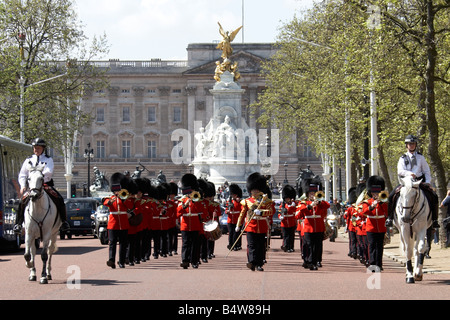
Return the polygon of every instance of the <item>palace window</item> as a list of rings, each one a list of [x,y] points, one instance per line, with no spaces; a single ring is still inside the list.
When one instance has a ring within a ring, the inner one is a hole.
[[[157,121],[156,118],[156,107],[152,106],[153,107],[148,107],[148,116],[147,121],[153,123]]]
[[[98,140],[96,143],[96,154],[97,158],[101,158],[102,159],[106,158],[105,143],[105,141],[103,140]]]
[[[157,156],[157,146],[156,141],[152,140],[147,142],[147,157],[150,158],[156,158]]]
[[[122,158],[129,159],[127,158],[131,158],[131,140],[123,140],[122,143]]]
[[[174,123],[180,123],[182,120],[182,112],[181,107],[174,107],[173,112],[174,110],[173,119]]]

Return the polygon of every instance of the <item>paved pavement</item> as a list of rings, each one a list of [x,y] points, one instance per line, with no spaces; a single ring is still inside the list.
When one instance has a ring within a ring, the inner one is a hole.
[[[450,248],[441,248],[440,244],[433,241],[429,256],[432,258],[426,258],[424,262],[424,266],[423,271],[428,274],[439,273],[450,273]],[[406,267],[406,259],[404,255],[400,246],[400,235],[397,233],[391,236],[391,240],[390,243],[385,245],[384,250],[384,254],[386,258],[398,262],[402,266]],[[348,238],[342,227],[340,231],[344,238]]]

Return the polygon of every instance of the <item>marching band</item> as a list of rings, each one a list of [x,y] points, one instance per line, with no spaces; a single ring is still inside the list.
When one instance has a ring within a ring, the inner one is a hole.
[[[220,204],[214,200],[216,193],[214,184],[190,174],[185,174],[181,179],[182,198],[178,198],[178,185],[172,182],[153,186],[147,178],[133,179],[116,172],[111,178],[111,196],[103,199],[102,203],[110,209],[108,225],[109,243],[109,258],[106,265],[112,268],[116,267],[116,248],[119,244],[118,267],[123,268],[148,261],[153,247],[153,258],[172,256],[177,254],[178,226],[181,233],[181,258],[180,267],[184,269],[195,268],[215,257],[214,253],[215,241],[222,235],[219,226],[219,218],[222,214]],[[236,183],[229,186],[230,196],[227,200],[225,210],[229,231],[227,245],[228,253],[242,249],[242,236],[246,231],[247,245],[247,268],[253,271],[264,271],[263,267],[268,258],[266,254],[270,246],[270,235],[273,216],[277,213],[281,221],[282,237],[282,251],[289,253],[294,252],[295,230],[299,232],[301,257],[303,261],[302,267],[311,270],[318,270],[322,265],[323,241],[328,238],[327,219],[330,203],[325,200],[320,181],[308,180],[303,183],[299,200],[297,200],[297,190],[286,184],[281,193],[281,203],[277,208],[265,177],[258,173],[253,173],[247,178],[246,187],[249,194],[248,198],[243,199],[242,189]],[[354,259],[358,257],[366,267],[373,266],[382,270],[383,245],[385,240],[388,196],[383,178],[374,175],[366,182],[348,190],[348,207],[343,215],[346,225],[349,241],[349,256]]]

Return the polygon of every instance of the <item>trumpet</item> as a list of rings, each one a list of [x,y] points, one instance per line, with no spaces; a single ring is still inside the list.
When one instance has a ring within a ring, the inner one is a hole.
[[[129,198],[130,195],[127,189],[121,189],[118,194],[118,196],[121,200],[125,200]]]
[[[200,200],[201,200],[201,194],[197,191],[193,191],[189,196],[189,197],[192,201],[196,202]]]
[[[387,191],[384,190],[380,192],[379,197],[380,201],[383,202],[387,202],[389,197],[389,195]]]
[[[319,201],[319,202],[324,200],[325,195],[324,195],[323,191],[317,191],[314,196],[315,198],[315,200]]]

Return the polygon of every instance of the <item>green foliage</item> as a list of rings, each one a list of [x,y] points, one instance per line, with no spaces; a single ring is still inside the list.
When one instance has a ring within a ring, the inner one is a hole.
[[[96,38],[89,45],[78,20],[71,0],[1,0],[0,5],[0,22],[1,38],[7,39],[1,43],[0,60],[0,120],[3,134],[18,140],[20,135],[20,98],[21,90],[20,79],[23,78],[24,87],[23,102],[25,125],[25,143],[38,136],[45,138],[51,146],[61,152],[72,142],[74,133],[91,122],[91,115],[83,113],[80,109],[81,98],[87,90],[94,90],[99,87],[104,87],[106,82],[104,74],[92,65],[93,58],[99,58],[109,50],[105,36]],[[19,38],[21,33],[26,35],[23,45]],[[23,47],[23,54],[21,57],[21,47]]]
[[[404,137],[408,134],[419,135],[423,152],[429,158],[432,153],[426,153],[428,146],[428,130],[435,125],[439,127],[439,148],[441,158],[447,171],[450,165],[448,150],[450,137],[449,130],[449,88],[450,50],[449,42],[450,30],[448,1],[441,1],[442,7],[435,3],[436,51],[436,122],[430,121],[429,107],[426,103],[425,77],[430,51],[426,44],[427,31],[423,23],[424,12],[423,3],[419,1],[372,1],[380,11],[375,13],[358,1],[346,0],[320,2],[300,17],[295,17],[280,30],[278,45],[279,51],[263,66],[268,88],[252,107],[263,111],[259,121],[265,125],[272,125],[285,131],[287,136],[295,132],[304,132],[317,153],[324,152],[339,158],[343,156],[345,148],[345,116],[349,115],[351,132],[352,154],[357,155],[354,159],[362,159],[365,131],[370,126],[369,105],[370,91],[376,90],[378,147],[381,151],[379,162],[385,165],[383,175],[395,183],[397,159],[404,150]],[[368,21],[376,21],[376,28],[369,28]]]

